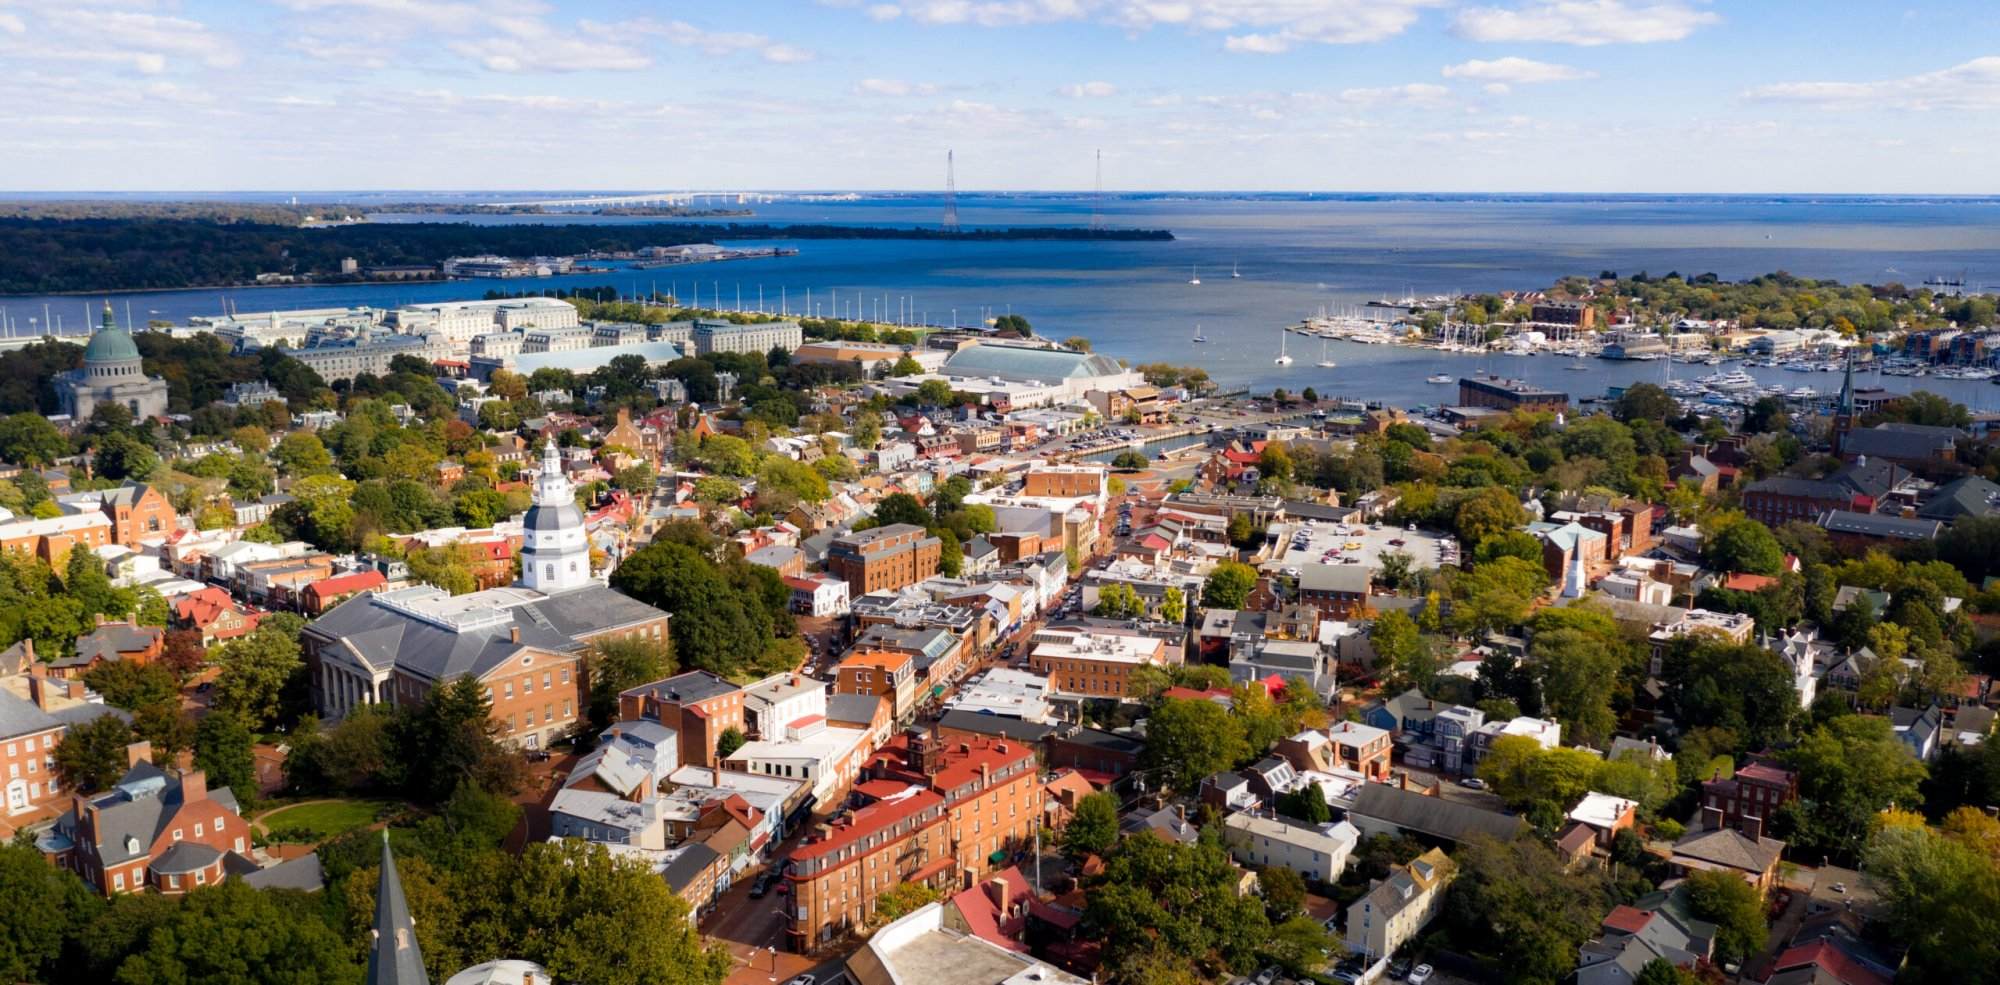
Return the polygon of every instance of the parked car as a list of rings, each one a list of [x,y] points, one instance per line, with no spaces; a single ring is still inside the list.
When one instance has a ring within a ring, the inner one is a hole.
[[[1423,985],[1431,979],[1435,970],[1427,964],[1420,964],[1410,972],[1406,979],[1409,985]]]
[[[1488,786],[1487,782],[1477,777],[1468,777],[1460,780],[1459,784],[1464,787],[1475,790],[1485,790]]]
[[[773,880],[773,875],[767,872],[757,876],[752,883],[748,894],[751,899],[762,899],[768,891]]]
[[[802,974],[789,980],[785,985],[815,985],[817,980],[815,976],[810,974]]]

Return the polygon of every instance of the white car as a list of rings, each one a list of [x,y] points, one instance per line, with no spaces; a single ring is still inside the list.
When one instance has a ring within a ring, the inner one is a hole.
[[[1406,980],[1409,985],[1423,985],[1431,979],[1435,970],[1427,964],[1420,964],[1413,969]]]

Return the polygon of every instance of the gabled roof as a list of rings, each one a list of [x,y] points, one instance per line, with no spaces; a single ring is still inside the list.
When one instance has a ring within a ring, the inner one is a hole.
[[[1370,783],[1363,786],[1350,813],[1361,817],[1380,821],[1403,830],[1413,831],[1457,843],[1478,833],[1504,841],[1511,840],[1527,830],[1529,824],[1520,817],[1502,814],[1469,805],[1406,791],[1388,784]]]

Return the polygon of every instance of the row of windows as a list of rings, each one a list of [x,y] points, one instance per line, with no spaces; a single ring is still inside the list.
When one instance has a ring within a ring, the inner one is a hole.
[[[533,728],[536,723],[534,713],[532,709],[518,716],[519,723],[517,727],[517,714],[509,713],[505,720],[506,730],[510,733],[520,728]],[[547,723],[555,720],[554,703],[546,703],[543,709],[541,722]],[[569,720],[573,715],[572,702],[567,699],[562,702],[562,720]]]
[[[11,757],[17,756],[17,745],[24,745],[31,750],[37,747],[35,738],[31,738],[22,743],[8,742],[6,746],[6,756]],[[54,732],[40,736],[39,748],[46,750],[53,748]]]

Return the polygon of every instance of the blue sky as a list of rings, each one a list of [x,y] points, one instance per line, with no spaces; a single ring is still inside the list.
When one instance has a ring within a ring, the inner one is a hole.
[[[592,0],[0,0],[0,187],[23,190],[494,188],[927,189],[940,185],[943,150],[956,150],[960,189],[1085,189],[1100,148],[1107,189],[1997,193],[2000,178],[2000,22],[1983,3],[1758,0],[728,0],[698,4]]]

